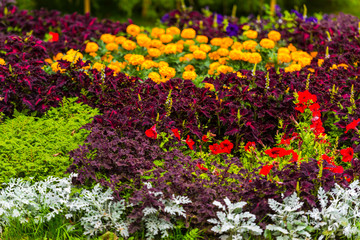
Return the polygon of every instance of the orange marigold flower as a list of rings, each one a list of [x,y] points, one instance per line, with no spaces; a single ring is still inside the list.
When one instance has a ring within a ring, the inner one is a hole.
[[[135,49],[136,47],[136,43],[130,40],[127,40],[123,42],[122,47],[126,50],[130,51]]]
[[[58,62],[53,62],[55,63],[51,64],[51,67],[54,72],[58,72],[63,73],[67,70],[66,69],[62,69],[59,64]]]
[[[164,34],[160,36],[160,41],[163,43],[169,43],[173,40],[173,36],[169,34]]]
[[[256,64],[262,61],[262,58],[260,54],[258,53],[250,53],[249,57],[248,62],[255,64]]]
[[[260,41],[260,45],[264,48],[269,49],[273,49],[275,47],[275,43],[274,41],[270,39],[265,38]]]
[[[147,35],[143,34],[139,34],[136,38],[137,42],[138,45],[142,47],[146,47],[144,48],[150,47],[152,41]]]
[[[160,75],[164,78],[169,79],[175,77],[176,73],[176,70],[174,68],[168,67],[160,67],[159,70]]]
[[[280,40],[281,38],[281,34],[279,32],[275,31],[270,31],[268,34],[268,38],[276,42]]]
[[[180,33],[180,29],[176,27],[170,27],[166,29],[166,34],[177,35],[181,34]]]
[[[165,30],[164,29],[155,27],[155,28],[152,29],[151,36],[154,38],[158,38],[165,33]]]
[[[291,56],[289,54],[285,53],[278,53],[278,61],[284,63],[289,63],[291,60]]]
[[[85,51],[86,53],[97,52],[99,48],[97,44],[94,42],[88,42],[86,45]]]
[[[164,67],[168,67],[169,65],[167,62],[161,61],[159,63],[159,68]]]
[[[196,41],[200,43],[208,43],[208,37],[204,35],[199,35],[196,37]]]
[[[282,47],[278,49],[278,54],[282,53],[286,54],[290,54],[290,50],[287,48]]]
[[[214,85],[210,83],[204,83],[204,87],[209,89],[211,91],[215,89]]]
[[[232,60],[242,60],[242,58],[243,52],[240,50],[231,50],[229,53],[229,58]]]
[[[155,62],[151,60],[145,60],[141,65],[142,68],[144,69],[148,69],[153,68],[158,66],[159,65]]]
[[[186,71],[195,71],[195,69],[193,65],[188,65],[184,68],[185,70]]]
[[[324,61],[324,59],[318,59],[318,63],[317,63],[319,67],[321,67]]]
[[[161,48],[163,45],[163,43],[159,40],[155,39],[151,41],[151,47],[157,48]]]
[[[229,55],[229,50],[226,48],[219,48],[217,51],[220,56],[224,57]]]
[[[95,62],[92,67],[93,69],[97,69],[100,73],[105,67],[105,65],[98,62]]]
[[[248,38],[252,39],[256,39],[258,37],[258,33],[256,31],[252,30],[247,30],[249,31],[244,32],[244,35]]]
[[[184,45],[187,45],[192,46],[190,45],[195,45],[195,41],[194,41],[190,39],[186,40],[184,43]]]
[[[120,36],[115,38],[115,43],[120,44],[121,45],[124,41],[128,40],[123,36]]]
[[[131,35],[135,37],[136,36],[140,33],[140,27],[134,24],[129,24],[131,25],[127,26],[126,32]]]
[[[194,54],[185,54],[182,58],[181,56],[179,60],[182,61],[190,61],[194,58],[193,55]]]
[[[155,82],[155,83],[159,84],[160,82],[160,75],[156,72],[151,72],[150,74],[149,72],[148,78]]]
[[[234,43],[231,47],[231,49],[236,50],[234,49],[238,50],[241,50],[243,47],[241,43],[242,42],[234,42]]]
[[[210,51],[211,51],[211,47],[209,45],[205,44],[201,44],[199,48],[199,50],[201,50],[207,53]]]
[[[100,40],[101,40],[105,43],[107,44],[108,43],[114,42],[115,38],[115,36],[110,34],[103,34],[102,36],[101,34]]]
[[[111,42],[113,43],[110,43],[106,44],[106,49],[109,51],[113,51],[118,49],[118,44]]]
[[[258,43],[252,40],[248,40],[244,42],[243,43],[243,48],[247,50],[254,50],[258,44]]]
[[[292,52],[297,50],[295,46],[294,47],[292,43],[291,42],[288,46],[288,49]]]
[[[128,61],[129,61],[130,64],[134,66],[141,65],[145,60],[144,56],[143,55],[139,55],[135,54],[131,56]]]
[[[222,39],[220,38],[214,38],[210,41],[211,45],[216,46],[220,46],[222,43]]]
[[[194,71],[185,71],[182,76],[184,80],[194,80],[197,76],[196,72]]]
[[[199,47],[195,45],[191,45],[189,48],[190,53],[191,52],[195,52],[193,51],[199,50]]]
[[[200,50],[197,50],[193,52],[193,55],[195,59],[202,60],[206,59],[206,53]]]
[[[160,56],[161,55],[161,51],[159,49],[155,48],[150,48],[148,49],[148,53],[151,57],[155,57],[156,58]]]
[[[215,52],[211,52],[208,54],[210,59],[214,61],[216,61],[220,59],[220,56],[218,52],[216,50]]]
[[[229,48],[233,43],[234,42],[232,38],[226,37],[224,39],[223,37],[221,41],[222,41],[220,46],[222,47],[220,48]]]
[[[171,43],[167,45],[166,45],[163,51],[165,54],[176,54],[177,52],[177,45],[172,43]]]
[[[181,37],[187,39],[194,39],[196,35],[196,31],[195,30],[191,28],[186,28],[188,29],[183,29],[181,33]]]

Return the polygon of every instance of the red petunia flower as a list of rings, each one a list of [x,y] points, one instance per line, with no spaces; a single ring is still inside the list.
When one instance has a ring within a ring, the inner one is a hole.
[[[360,121],[360,119],[356,119],[358,120],[353,120],[351,123],[346,126],[346,130],[345,133],[346,133],[351,129],[355,129],[359,123]]]
[[[196,166],[201,170],[208,171],[208,168],[204,167],[202,164],[198,163],[197,164]]]
[[[325,154],[322,155],[322,160],[324,160],[328,163],[330,164],[334,164],[333,159],[333,158],[328,156]]]
[[[294,150],[290,149],[291,150],[287,150],[287,154],[285,155],[289,155],[292,154],[292,160],[289,162],[297,162],[298,160],[298,155]]]
[[[344,171],[343,167],[341,166],[339,166],[333,165],[333,167],[329,167],[323,168],[329,170],[334,173],[343,173]]]
[[[319,111],[320,107],[321,106],[317,103],[315,103],[311,105],[310,104],[309,108],[312,112],[317,111]]]
[[[282,157],[286,155],[288,155],[287,152],[287,150],[283,148],[279,148],[275,147],[274,148],[266,150],[265,153],[268,155],[273,158]]]
[[[222,153],[222,150],[219,144],[215,143],[215,144],[209,146],[209,148],[213,155],[214,153],[214,155]]]
[[[195,143],[192,139],[191,140],[188,134],[187,137],[186,142],[190,149],[193,150],[193,146]]]
[[[202,141],[207,142],[210,140],[207,135],[203,135],[202,140]]]
[[[340,150],[341,155],[343,156],[342,161],[345,162],[350,162],[352,160],[353,156],[354,153],[353,148],[350,147],[345,149]]]
[[[57,42],[59,39],[59,34],[54,32],[49,32],[49,34],[52,38],[48,41],[53,42]]]
[[[177,128],[173,129],[172,128],[172,132],[173,132],[175,137],[177,137],[180,141],[181,138],[179,132]]]
[[[291,138],[282,137],[281,140],[282,141],[278,144],[276,145],[290,145],[291,141]]]
[[[297,110],[301,112],[301,113],[305,113],[304,112],[307,107],[308,106],[302,103],[298,103],[296,105],[298,106],[294,108],[296,109],[294,110]]]
[[[231,152],[232,147],[233,149],[233,143],[232,143],[228,140],[227,139],[225,140],[224,141],[220,143],[220,147],[222,150],[222,152],[230,154]]]
[[[273,167],[273,165],[267,165],[263,166],[259,173],[260,175],[264,175],[264,176],[268,175],[270,171]]]
[[[251,149],[255,149],[255,142],[248,142],[244,147],[245,151],[251,152]]]
[[[311,94],[308,90],[303,91],[305,92],[299,92],[298,95],[298,99],[299,103],[302,103],[307,104],[311,99],[314,104],[317,100],[317,99],[316,95]]]
[[[149,129],[145,131],[146,136],[150,138],[156,139],[157,138],[156,125],[156,123],[154,126]]]

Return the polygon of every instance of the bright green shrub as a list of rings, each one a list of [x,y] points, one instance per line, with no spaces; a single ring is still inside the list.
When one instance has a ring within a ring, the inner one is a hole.
[[[99,114],[98,110],[90,107],[81,103],[76,103],[76,98],[64,99],[61,107],[55,108],[51,108],[44,116],[40,118],[32,116],[28,116],[23,113],[15,112],[13,119],[7,118],[0,126],[0,182],[6,182],[11,178],[21,178],[38,180],[42,180],[49,176],[63,177],[67,167],[72,163],[67,153],[76,148],[83,143],[88,133],[86,129],[78,129],[82,126],[90,122],[93,116]]]

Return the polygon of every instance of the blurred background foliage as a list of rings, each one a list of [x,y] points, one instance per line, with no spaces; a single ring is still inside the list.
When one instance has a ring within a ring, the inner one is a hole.
[[[91,7],[91,15],[101,19],[106,18],[114,20],[127,21],[128,17],[132,19],[138,24],[143,25],[155,24],[154,20],[161,18],[166,13],[176,8],[180,8],[181,4],[181,0],[89,0]],[[309,16],[315,13],[337,13],[342,12],[360,16],[360,0],[276,0],[276,4],[280,6],[282,10],[288,10],[295,9],[302,13],[304,3],[307,7]],[[210,11],[216,12],[220,14],[231,15],[233,6],[237,4],[237,9],[236,16],[247,16],[251,14],[260,15],[264,14],[264,4],[270,4],[270,0],[184,0],[186,6],[193,6],[193,9],[199,11],[203,8],[208,7]],[[84,13],[84,0],[16,0],[17,4],[19,8],[29,10],[43,8],[60,10],[63,13],[74,13],[72,12]]]

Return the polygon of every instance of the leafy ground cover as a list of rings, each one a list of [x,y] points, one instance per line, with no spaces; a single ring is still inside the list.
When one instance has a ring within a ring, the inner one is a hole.
[[[360,201],[358,181],[360,173],[358,125],[360,121],[359,102],[359,19],[350,15],[324,15],[317,18],[295,12],[277,12],[262,19],[248,18],[246,22],[209,12],[200,13],[185,9],[172,11],[161,19],[163,25],[150,29],[129,23],[99,22],[91,17],[74,14],[70,16],[46,11],[20,11],[14,6],[2,3],[0,11],[1,24],[0,47],[0,108],[2,113],[0,154],[2,162],[0,179],[3,184],[0,194],[1,238],[13,240],[17,232],[19,237],[61,239],[77,238],[172,239],[250,239],[308,239],[356,239],[360,236],[358,205]]]

